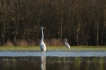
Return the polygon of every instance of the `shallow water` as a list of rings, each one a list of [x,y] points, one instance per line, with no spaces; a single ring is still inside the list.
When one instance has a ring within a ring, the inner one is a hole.
[[[0,51],[0,57],[23,57],[28,56],[29,57],[34,56],[32,57],[37,56],[48,56],[55,57],[53,56],[62,57],[105,57],[106,55],[106,51],[48,51],[44,53],[43,52],[35,51]]]
[[[88,52],[82,51],[67,51],[69,52],[65,51],[48,51],[45,53],[44,53],[37,51],[16,51],[18,52],[12,51],[0,51],[0,70],[106,70],[106,52],[104,51],[86,51]]]

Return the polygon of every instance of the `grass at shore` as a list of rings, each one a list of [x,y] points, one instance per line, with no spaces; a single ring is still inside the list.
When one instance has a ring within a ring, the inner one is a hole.
[[[64,50],[72,51],[75,50],[80,50],[78,51],[82,50],[86,51],[87,49],[88,51],[101,50],[106,51],[106,47],[104,46],[72,46],[70,47],[72,48],[68,49],[64,46],[47,46],[47,51],[56,51],[54,50],[58,51],[61,50],[59,51]],[[0,46],[0,51],[39,51],[40,50],[39,46],[24,46],[26,47],[22,46],[24,47],[20,46]]]

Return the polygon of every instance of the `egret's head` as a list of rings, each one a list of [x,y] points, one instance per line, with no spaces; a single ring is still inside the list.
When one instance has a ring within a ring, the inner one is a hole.
[[[63,40],[67,42],[67,39],[65,39]]]
[[[46,27],[41,27],[41,30],[45,28]]]

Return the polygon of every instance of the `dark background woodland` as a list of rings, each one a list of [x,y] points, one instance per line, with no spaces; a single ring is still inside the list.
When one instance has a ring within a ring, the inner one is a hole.
[[[45,26],[46,28],[44,31],[46,45],[63,45],[64,38],[67,38],[70,45],[78,45],[95,46],[105,46],[106,44],[106,0],[0,0],[0,44],[1,46],[5,45],[10,46],[30,46],[39,45],[39,42],[41,38],[41,32],[40,28],[41,26]]]

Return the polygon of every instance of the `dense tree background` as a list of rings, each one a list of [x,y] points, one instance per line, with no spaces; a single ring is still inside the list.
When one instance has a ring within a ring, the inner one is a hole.
[[[39,45],[39,41],[41,37],[41,33],[40,28],[41,26],[45,26],[47,28],[44,30],[45,38],[45,42],[49,45],[63,45],[63,39],[66,38],[67,38],[69,43],[72,45],[85,45],[89,46],[94,45],[99,45],[103,46],[106,45],[106,0],[0,0],[0,45],[13,45],[15,46],[20,45],[24,46],[33,45]]]

